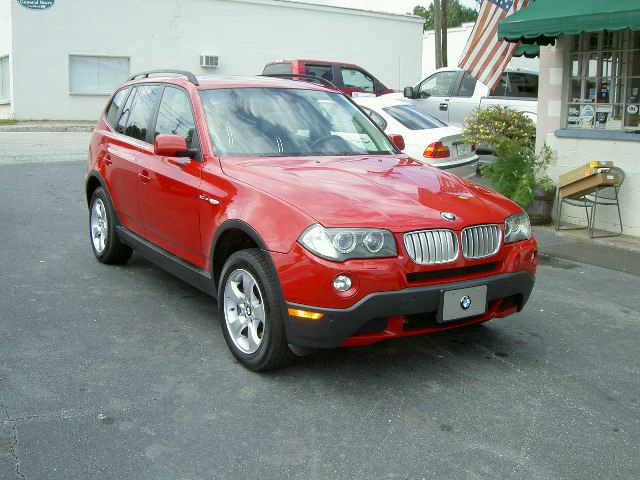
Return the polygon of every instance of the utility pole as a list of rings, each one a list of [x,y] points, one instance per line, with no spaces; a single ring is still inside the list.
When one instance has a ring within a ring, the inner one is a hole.
[[[442,42],[441,9],[441,5],[440,0],[434,0],[433,4],[434,12],[434,23],[435,45],[435,52],[436,68],[440,68],[443,66],[442,61]]]
[[[442,67],[448,67],[447,54],[447,0],[441,0],[441,35]]]

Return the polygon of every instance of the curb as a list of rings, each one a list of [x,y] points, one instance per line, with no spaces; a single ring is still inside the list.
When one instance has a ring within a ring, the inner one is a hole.
[[[0,132],[72,132],[92,132],[94,128],[94,125],[9,125],[0,127]]]

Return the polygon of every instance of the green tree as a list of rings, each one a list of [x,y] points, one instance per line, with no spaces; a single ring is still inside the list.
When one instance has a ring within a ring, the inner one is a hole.
[[[458,27],[464,22],[471,22],[476,20],[478,15],[478,11],[472,8],[467,7],[460,4],[459,0],[447,0],[447,27]],[[412,13],[425,19],[423,30],[432,30],[434,27],[434,7],[432,2],[429,7],[415,6]]]

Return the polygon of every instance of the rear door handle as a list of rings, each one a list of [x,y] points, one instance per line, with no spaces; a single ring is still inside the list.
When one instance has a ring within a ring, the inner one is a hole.
[[[442,111],[447,111],[448,109],[448,103],[440,103],[439,106],[439,110]]]
[[[142,170],[139,174],[139,176],[142,182],[144,183],[148,183],[151,179],[147,170]]]

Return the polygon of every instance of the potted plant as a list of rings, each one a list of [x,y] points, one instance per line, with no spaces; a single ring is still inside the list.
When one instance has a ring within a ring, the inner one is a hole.
[[[480,145],[491,145],[497,158],[494,162],[481,166],[481,172],[491,183],[494,189],[522,206],[529,215],[533,224],[544,224],[550,222],[555,194],[555,187],[546,173],[552,156],[550,148],[545,144],[539,154],[534,151],[535,126],[530,118],[518,111],[507,107],[493,106],[485,109],[476,109],[471,116],[467,118],[463,136],[465,142]]]

